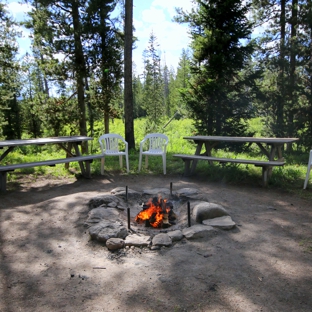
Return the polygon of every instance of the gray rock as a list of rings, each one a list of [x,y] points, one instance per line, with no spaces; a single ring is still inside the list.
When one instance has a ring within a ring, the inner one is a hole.
[[[125,192],[126,191],[126,187],[116,187],[118,188],[114,188],[112,191],[111,189],[111,194],[117,194],[115,193]],[[128,187],[128,192],[130,190]]]
[[[170,238],[171,238],[172,242],[181,240],[183,238],[183,234],[182,231],[178,230],[174,230],[176,231],[170,231],[167,233]]]
[[[89,233],[91,237],[91,239],[95,239],[102,242],[106,242],[109,238],[123,238],[123,239],[128,235],[128,231],[127,230],[123,225],[122,223],[118,222],[114,222],[106,220],[104,220],[99,223],[90,227],[89,229]]]
[[[203,223],[205,225],[209,225],[214,227],[219,228],[226,230],[232,229],[236,224],[235,223],[230,216],[222,216],[224,217],[220,217],[211,219],[203,220],[202,224]]]
[[[91,209],[99,207],[102,205],[107,205],[113,203],[111,202],[115,202],[117,206],[118,205],[122,205],[123,201],[119,198],[117,196],[109,195],[101,195],[103,196],[98,196],[91,199],[88,204],[89,208]]]
[[[117,206],[116,208],[119,210],[123,211],[128,208],[124,206]]]
[[[117,196],[126,196],[126,187],[117,187],[111,191],[111,194],[113,194]],[[140,196],[141,194],[138,192],[129,188],[128,189],[128,198],[135,198]]]
[[[123,239],[119,238],[111,238],[106,241],[106,245],[109,250],[115,250],[119,249],[124,248],[125,244],[125,241]]]
[[[214,233],[214,229],[212,226],[208,226],[200,224],[196,225],[183,229],[182,234],[188,239],[193,239],[206,237],[208,235],[212,235],[210,234]]]
[[[143,194],[146,195],[150,195],[157,196],[159,194],[170,194],[170,190],[167,188],[155,188],[153,189],[147,189],[143,190]]]
[[[125,245],[128,246],[137,246],[135,247],[148,246],[150,243],[150,236],[135,234],[130,234],[132,235],[128,235],[125,240]]]
[[[160,250],[162,248],[159,246],[151,246],[150,250],[154,250],[152,251],[156,250]]]
[[[194,188],[183,188],[177,191],[177,196],[184,200],[191,200],[189,199],[198,200],[205,200],[209,201],[206,199],[206,195],[201,193],[198,189]]]
[[[103,220],[109,220],[113,222],[117,221],[120,215],[118,210],[114,208],[110,208],[98,207],[99,208],[95,208],[89,211],[87,220],[84,222],[90,225],[96,223],[98,223]]]
[[[183,188],[181,189],[176,192],[178,194],[176,195],[188,197],[190,196],[199,194],[199,190],[195,188]]]
[[[203,220],[216,218],[229,215],[227,211],[220,205],[214,203],[202,202],[194,206],[192,213],[193,217],[197,223],[202,223]]]
[[[167,247],[172,245],[172,240],[168,234],[166,233],[161,233],[156,235],[155,235],[152,240],[152,245],[157,246],[167,246]]]
[[[107,207],[114,208],[118,207],[117,206],[117,203],[115,202],[111,202],[107,204]]]

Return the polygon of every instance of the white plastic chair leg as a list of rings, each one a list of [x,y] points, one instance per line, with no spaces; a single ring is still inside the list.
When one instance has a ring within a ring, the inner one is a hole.
[[[164,155],[162,156],[163,160],[163,170],[165,176],[166,174],[166,155]]]
[[[119,158],[120,168],[124,167],[123,166],[123,162],[122,155],[120,155]]]
[[[139,160],[139,166],[138,170],[140,173],[142,162],[142,155],[140,151]]]
[[[148,155],[145,155],[145,168],[148,168]]]
[[[127,173],[129,173],[129,162],[128,155],[125,155],[126,159],[126,161]]]
[[[101,175],[104,175],[104,171],[105,157],[101,158]]]
[[[309,158],[308,163],[306,176],[303,189],[307,189],[305,188],[307,187],[310,175],[311,168],[312,164],[312,150],[310,150]]]
[[[308,184],[310,174],[311,168],[311,163],[309,159],[308,169],[307,167],[307,172],[305,180],[303,189],[307,189],[306,188]]]

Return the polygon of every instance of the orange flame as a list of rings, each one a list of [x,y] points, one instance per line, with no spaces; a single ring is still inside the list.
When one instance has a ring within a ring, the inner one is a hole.
[[[152,201],[152,199],[150,199],[147,204],[149,207],[146,209],[139,212],[135,219],[136,222],[141,223],[147,220],[148,220],[151,226],[156,228],[160,226],[162,222],[163,218],[163,215],[164,211],[160,199],[156,204],[156,206]],[[165,199],[163,202],[164,207],[165,207],[166,201]],[[170,209],[165,208],[167,209],[164,210],[168,213]]]

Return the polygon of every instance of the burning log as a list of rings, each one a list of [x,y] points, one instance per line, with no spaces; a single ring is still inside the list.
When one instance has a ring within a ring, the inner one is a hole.
[[[165,228],[170,227],[171,225],[169,221],[169,215],[168,213],[164,213],[163,216],[162,223],[162,227]]]
[[[169,218],[169,222],[173,225],[174,224],[176,224],[175,221],[177,218],[176,214],[171,210],[169,213],[168,220]]]
[[[135,220],[137,223],[141,223],[145,222],[145,226],[151,226],[155,228],[166,228],[170,226],[175,223],[176,217],[175,213],[173,211],[173,204],[161,198],[153,197],[155,198],[150,199],[147,203],[143,204],[142,211],[138,213]]]

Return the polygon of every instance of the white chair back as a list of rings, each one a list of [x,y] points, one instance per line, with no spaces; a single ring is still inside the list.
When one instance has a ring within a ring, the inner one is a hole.
[[[100,135],[99,141],[101,148],[102,153],[113,154],[115,154],[119,152],[119,148],[120,142],[123,142],[126,146],[127,144],[127,143],[121,135],[116,134],[108,133],[110,134],[105,134],[101,136]]]
[[[104,157],[101,160],[101,173],[103,176],[104,172],[105,156],[119,156],[120,164],[121,169],[122,167],[122,156],[126,156],[126,160],[127,172],[129,172],[128,148],[128,144],[122,136],[118,134],[109,133],[109,134],[100,135],[99,140],[101,151]],[[125,151],[120,151],[120,145],[123,143],[125,147]]]
[[[166,173],[166,150],[169,140],[167,136],[163,134],[159,133],[153,133],[146,135],[142,141],[140,143],[139,167],[139,171],[141,170],[142,158],[143,155],[145,155],[145,166],[147,169],[148,165],[148,156],[162,156],[163,164],[163,170],[165,175]]]
[[[149,149],[148,149],[150,153],[157,153],[162,152],[165,150],[169,140],[167,136],[163,134],[159,133],[154,133],[146,135],[143,141],[146,140],[144,141],[148,140],[149,142]]]

